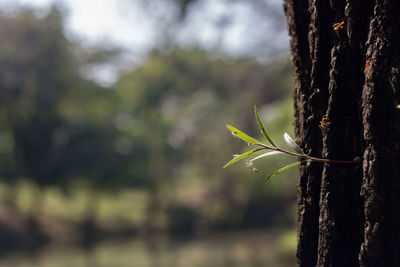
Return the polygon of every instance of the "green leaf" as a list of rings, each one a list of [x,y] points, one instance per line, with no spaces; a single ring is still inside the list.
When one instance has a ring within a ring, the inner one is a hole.
[[[287,144],[298,153],[301,154],[305,155],[305,154],[302,150],[296,143],[289,135],[290,134],[284,133],[284,139]]]
[[[261,119],[257,110],[257,108],[255,104],[254,106],[254,111],[257,118],[258,123],[261,130],[261,131],[265,137],[270,143],[272,146],[276,147],[276,146],[272,140],[263,124],[262,120]]]
[[[240,160],[245,158],[250,155],[264,149],[265,148],[257,148],[259,149],[255,149],[236,156],[234,154],[234,158],[226,164],[223,168],[225,168]]]
[[[246,142],[250,145],[256,144],[260,142],[249,136],[241,131],[230,125],[226,124],[227,128],[231,131],[233,135]]]
[[[281,168],[269,176],[268,175],[267,180],[271,179],[271,178],[280,173],[287,170],[300,164],[304,162],[306,162],[310,160],[305,160],[303,161],[298,161],[294,163],[288,165],[282,168]]]

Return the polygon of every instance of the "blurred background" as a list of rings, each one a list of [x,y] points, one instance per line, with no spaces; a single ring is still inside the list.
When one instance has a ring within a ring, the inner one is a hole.
[[[242,162],[222,170],[235,153],[246,151],[247,146],[233,138],[224,125],[229,123],[261,140],[252,105],[257,105],[269,131],[276,143],[283,144],[283,132],[293,133],[292,74],[289,58],[289,41],[281,0],[63,0],[0,0],[0,266],[94,266],[161,266],[295,266],[296,170],[291,170],[267,182],[265,176],[294,160],[284,155],[259,160],[254,166],[260,171],[256,174]]]

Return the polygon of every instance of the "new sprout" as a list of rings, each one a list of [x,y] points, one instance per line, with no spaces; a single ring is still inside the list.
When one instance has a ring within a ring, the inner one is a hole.
[[[254,110],[257,121],[260,128],[261,132],[269,143],[270,144],[266,144],[261,142],[253,138],[241,131],[234,127],[230,125],[226,125],[231,132],[234,137],[245,142],[249,145],[254,145],[258,147],[258,148],[251,150],[239,155],[235,154],[232,160],[227,163],[223,168],[225,168],[237,162],[250,156],[255,153],[266,150],[269,151],[259,155],[248,161],[247,165],[252,166],[254,161],[262,158],[279,154],[285,154],[297,157],[297,162],[288,165],[279,169],[272,174],[267,177],[267,180],[278,174],[289,169],[298,165],[304,162],[308,162],[313,161],[327,163],[338,163],[347,164],[354,163],[360,161],[360,157],[357,157],[353,160],[334,160],[330,159],[313,157],[306,154],[297,144],[290,136],[288,133],[284,133],[283,137],[288,146],[295,151],[291,151],[278,147],[274,142],[267,131],[261,119],[257,110],[256,106],[254,106]],[[326,119],[321,121],[325,127]],[[254,173],[259,171],[255,168],[253,168]]]

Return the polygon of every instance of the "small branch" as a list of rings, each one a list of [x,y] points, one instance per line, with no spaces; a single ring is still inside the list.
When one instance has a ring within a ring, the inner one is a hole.
[[[327,163],[333,163],[346,164],[350,164],[355,163],[360,161],[360,158],[358,157],[353,160],[332,160],[330,159],[313,157],[305,154],[296,153],[292,152],[272,146],[267,145],[260,143],[255,144],[266,149],[270,149],[270,150],[282,152],[282,153],[295,156],[302,158],[308,159],[314,161],[322,162]]]

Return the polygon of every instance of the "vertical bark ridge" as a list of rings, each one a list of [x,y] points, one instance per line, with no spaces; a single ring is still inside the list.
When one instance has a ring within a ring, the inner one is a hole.
[[[367,37],[367,27],[363,26],[364,20],[369,18],[372,8],[359,1],[337,1],[330,4],[335,11],[335,22],[345,22],[344,29],[340,29],[334,33],[335,37],[333,41],[335,45],[332,50],[329,92],[329,104],[327,112],[328,124],[323,130],[324,149],[323,156],[332,159],[352,159],[362,154],[362,142],[360,100],[363,82],[363,62],[362,47]],[[318,261],[317,266],[358,266],[358,256],[362,238],[364,220],[362,210],[362,202],[359,194],[361,186],[362,172],[359,164],[348,165],[326,164],[322,176],[320,206]]]
[[[286,15],[289,33],[291,37],[290,43],[292,54],[292,58],[293,70],[295,78],[295,88],[294,97],[300,101],[295,101],[295,125],[296,135],[298,136],[303,133],[302,121],[304,121],[303,112],[304,114],[303,106],[303,102],[305,98],[304,92],[307,92],[310,84],[309,75],[311,68],[311,60],[309,54],[309,46],[307,37],[308,31],[309,19],[308,6],[305,1],[297,0],[285,0],[284,9]]]
[[[284,9],[286,15],[289,33],[291,37],[290,43],[292,54],[293,71],[295,78],[295,99],[301,99],[295,102],[296,113],[295,128],[299,133],[303,131],[303,128],[301,124],[303,111],[303,107],[302,103],[304,98],[303,93],[307,92],[310,84],[309,75],[311,68],[311,60],[309,56],[309,46],[307,36],[308,32],[309,18],[308,7],[306,1],[292,0],[285,0]]]
[[[319,123],[324,115],[327,108],[329,94],[328,90],[329,80],[329,72],[327,71],[331,57],[330,52],[332,45],[330,34],[331,30],[332,15],[329,8],[329,4],[326,1],[314,0],[309,2],[311,9],[311,15],[309,36],[310,50],[310,54],[312,58],[311,80],[310,89],[311,93],[307,102],[307,114],[305,125],[308,129],[304,136],[306,152],[311,156],[321,157],[322,145],[322,137]],[[317,263],[318,255],[318,242],[320,207],[319,201],[320,197],[321,176],[323,164],[311,161],[308,166],[309,170],[308,182],[307,186],[308,190],[308,200],[310,204],[311,213],[309,225],[302,226],[310,228],[312,245],[313,267]]]
[[[358,266],[357,260],[362,234],[362,221],[360,192],[362,172],[359,164],[340,165],[336,164],[326,164],[322,175],[320,205],[318,261],[317,266]],[[356,87],[352,88],[348,83],[351,72],[350,69],[359,68],[356,61],[353,66],[349,61],[352,57],[346,46],[347,41],[343,41],[332,49],[331,76],[329,87],[330,95],[327,113],[328,119],[328,125],[323,129],[324,137],[324,145],[323,156],[332,159],[353,159],[361,154],[360,134],[358,120],[358,104],[355,91]]]
[[[364,233],[364,239],[359,256],[360,266],[400,266],[400,174],[400,114],[396,106],[400,101],[399,97],[400,47],[400,39],[399,28],[400,18],[398,14],[399,4],[396,0],[376,1],[374,17],[371,21],[367,55],[371,58],[372,64],[366,76],[362,99],[365,149],[363,161],[363,170],[364,174],[361,194],[364,201],[365,224]]]
[[[390,227],[389,230],[392,235],[392,241],[390,244],[390,252],[393,256],[393,264],[399,266],[400,266],[400,204],[400,166],[400,109],[400,92],[400,13],[395,11],[400,10],[400,3],[396,0],[393,4],[392,15],[390,18],[390,24],[393,28],[392,38],[393,42],[392,47],[393,55],[392,53],[391,74],[389,83],[393,93],[393,102],[397,109],[394,113],[390,124],[392,128],[390,138],[391,144],[393,148],[389,153],[391,158],[390,167],[391,172],[390,189],[391,187],[389,202],[391,204],[389,217],[390,219],[388,223]]]
[[[374,9],[373,1],[357,0],[358,1],[350,0],[346,0],[345,13],[346,21],[346,25],[345,25],[348,38],[349,46],[352,52],[356,55],[360,56],[362,60],[365,60],[365,54],[366,50],[365,45],[368,37],[369,27],[369,22],[373,14],[373,7]],[[360,62],[362,67],[365,62]],[[362,79],[364,76],[362,74]],[[363,81],[360,82],[363,84]]]
[[[307,102],[312,92],[310,89],[311,57],[310,45],[308,37],[310,20],[310,16],[307,1],[297,0],[286,0],[284,6],[286,16],[291,40],[292,62],[294,67],[295,82],[295,91],[294,95],[295,101],[295,128],[297,140],[302,148],[309,153],[314,150],[307,145],[309,144],[304,138],[299,141],[299,137],[303,137],[308,134],[307,121],[310,111]],[[313,193],[318,191],[319,184],[314,185],[314,182],[318,180],[319,165],[312,164],[315,166],[300,166],[300,171],[298,183],[298,192],[297,196],[298,202],[298,241],[297,252],[298,266],[314,266],[316,262],[317,256],[316,250],[317,246],[317,223],[319,209],[318,202],[318,198]]]
[[[312,58],[311,79],[310,89],[311,93],[307,102],[309,113],[307,118],[308,126],[310,129],[305,137],[308,144],[312,144],[315,151],[312,151],[314,156],[321,156],[322,144],[322,135],[319,127],[319,123],[327,108],[329,94],[328,90],[329,80],[329,73],[326,66],[330,65],[332,42],[330,34],[332,30],[331,26],[332,18],[329,8],[320,8],[321,5],[327,5],[325,1],[313,0],[311,4],[313,7],[312,11],[309,36],[310,44],[310,49]]]

